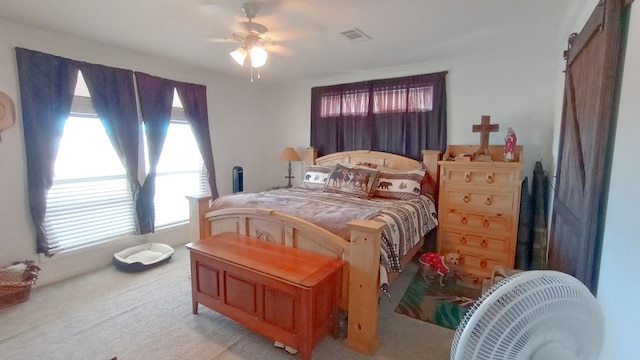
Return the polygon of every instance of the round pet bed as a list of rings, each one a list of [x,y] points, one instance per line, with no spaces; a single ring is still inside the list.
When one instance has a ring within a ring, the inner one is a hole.
[[[160,243],[148,243],[131,247],[130,247],[114,254],[113,259],[113,263],[117,269],[127,272],[139,272],[169,261],[174,252],[174,249],[168,245]]]

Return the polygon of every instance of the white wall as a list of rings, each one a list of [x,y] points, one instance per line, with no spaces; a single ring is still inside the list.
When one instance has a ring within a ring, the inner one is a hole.
[[[640,177],[640,163],[635,151],[640,133],[640,64],[640,8],[636,1],[632,6],[618,117],[608,203],[597,298],[604,310],[606,321],[605,347],[601,359],[628,359],[637,358],[640,353],[640,344],[636,335],[640,317],[638,310],[638,296],[640,292],[640,282],[637,277],[640,272],[640,207],[640,194],[638,190],[637,182]]]

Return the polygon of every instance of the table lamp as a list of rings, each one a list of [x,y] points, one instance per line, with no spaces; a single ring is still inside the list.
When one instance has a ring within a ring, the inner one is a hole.
[[[280,156],[278,160],[281,161],[288,161],[288,176],[284,177],[288,179],[287,189],[288,188],[292,187],[291,179],[295,177],[292,176],[292,172],[291,161],[301,161],[301,159],[296,151],[293,147],[285,147]]]

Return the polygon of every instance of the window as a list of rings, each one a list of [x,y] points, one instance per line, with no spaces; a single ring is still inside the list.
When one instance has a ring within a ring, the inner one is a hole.
[[[373,92],[373,113],[380,113],[407,112],[432,111],[433,86],[423,86],[419,87],[411,87],[393,88],[381,90],[377,90]]]
[[[387,87],[380,89],[375,89],[372,93],[373,99],[373,114],[386,113],[428,111],[432,110],[433,96],[433,86],[425,86],[409,87],[405,86],[403,87]],[[367,115],[369,111],[369,89],[362,90],[350,90],[339,93],[330,93],[323,96],[321,100],[321,117],[325,118],[344,115]]]
[[[344,93],[332,94],[334,93],[328,94],[322,97],[321,106],[321,117],[328,117],[344,115],[365,115],[368,113],[369,93],[368,91],[345,91]]]
[[[66,123],[56,159],[54,181],[47,198],[47,212],[44,225],[52,248],[52,253],[93,244],[113,237],[134,233],[133,203],[124,168],[112,147],[101,122],[97,116],[89,117],[81,117],[71,116]],[[96,149],[95,153],[85,151],[89,148]]]
[[[113,147],[99,118],[93,110],[88,91],[80,72],[70,115],[65,125],[56,159],[53,185],[48,194],[46,215],[44,225],[52,253],[88,246],[121,236],[132,235],[135,230],[133,201],[126,177],[125,170]],[[157,169],[155,205],[156,217],[156,228],[182,223],[188,221],[188,204],[184,195],[208,192],[202,158],[177,96],[174,91],[174,109],[171,122]],[[146,158],[146,146],[142,151],[141,161]],[[90,148],[96,150],[88,152]]]
[[[207,184],[205,167],[190,126],[187,122],[177,92],[174,91],[172,118],[163,147],[156,171],[156,185],[154,202],[156,219],[156,228],[181,223],[188,221],[189,215],[188,203],[185,199],[185,195],[197,194],[210,192]]]
[[[156,188],[154,201],[156,218],[156,228],[188,221],[189,215],[188,203],[185,199],[185,195],[199,194],[209,192],[204,177],[204,165],[196,143],[188,123],[171,121],[156,173]]]

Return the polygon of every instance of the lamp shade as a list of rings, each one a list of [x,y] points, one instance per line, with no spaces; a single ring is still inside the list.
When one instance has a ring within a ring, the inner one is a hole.
[[[251,66],[255,68],[258,68],[264,65],[265,65],[268,55],[267,51],[260,46],[256,45],[255,45],[251,48],[250,52],[251,62]]]
[[[240,65],[242,66],[248,54],[247,50],[243,47],[239,47],[238,49],[230,53],[231,57]]]
[[[278,160],[283,161],[300,161],[302,160],[299,156],[295,149],[292,147],[286,147],[282,152]]]

